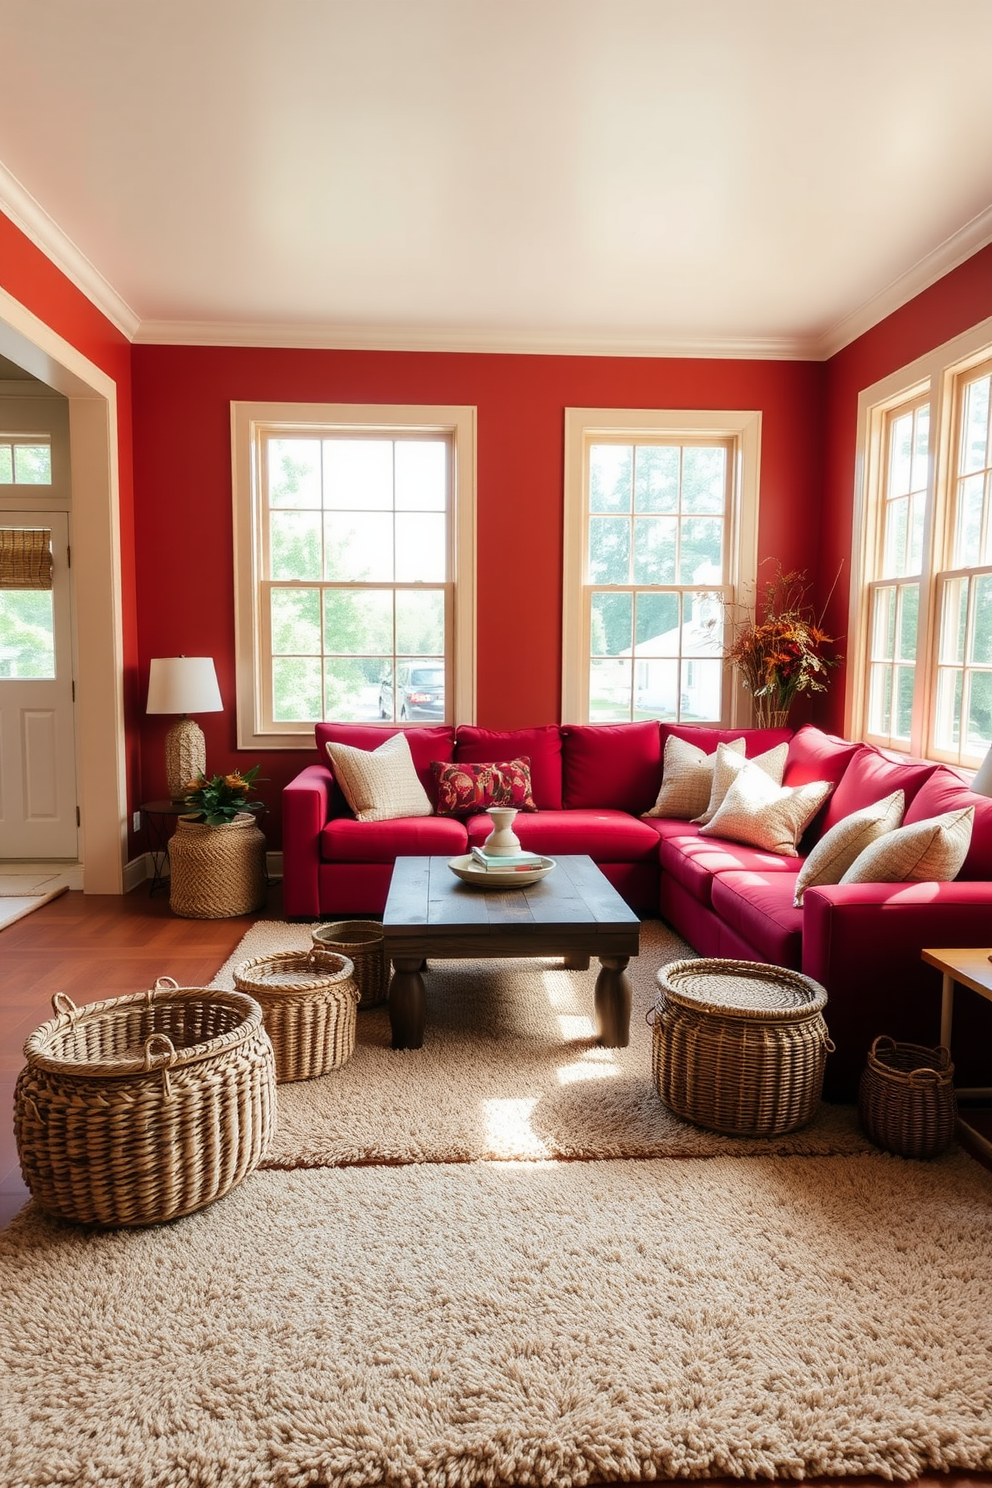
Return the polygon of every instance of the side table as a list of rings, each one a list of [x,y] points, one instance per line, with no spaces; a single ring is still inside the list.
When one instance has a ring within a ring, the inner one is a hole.
[[[178,816],[189,814],[191,809],[186,802],[161,799],[141,804],[139,808],[142,815],[153,870],[149,891],[149,898],[160,890],[169,888],[169,877],[165,870],[169,860],[169,840]]]
[[[951,1044],[955,984],[964,986],[992,1002],[992,966],[988,947],[925,949],[921,952],[923,960],[941,972],[943,977],[940,1034],[940,1043],[950,1050]],[[959,1131],[982,1153],[987,1161],[992,1160],[992,1110],[985,1109],[962,1111],[959,1104],[958,1119]],[[956,1098],[992,1101],[992,1087],[956,1087]]]

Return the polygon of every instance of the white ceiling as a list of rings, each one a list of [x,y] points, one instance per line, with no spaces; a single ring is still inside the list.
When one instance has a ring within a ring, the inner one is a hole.
[[[992,238],[992,2],[984,0],[277,0],[0,0],[0,204],[137,340],[824,356]]]

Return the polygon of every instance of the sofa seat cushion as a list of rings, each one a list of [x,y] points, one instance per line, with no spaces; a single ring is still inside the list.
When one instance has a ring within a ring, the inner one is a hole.
[[[921,786],[905,814],[904,821],[907,825],[971,806],[974,810],[973,828],[967,855],[957,876],[958,880],[977,881],[992,881],[992,799],[975,794],[953,771],[940,766]]]
[[[508,762],[524,756],[529,762],[534,801],[538,809],[562,809],[562,743],[558,725],[546,725],[510,730],[493,730],[475,726],[463,725],[456,730],[454,754],[435,756],[440,760],[453,758],[460,763]]]
[[[658,723],[653,720],[611,725],[568,725],[562,727],[563,789],[562,804],[569,810],[594,810],[601,808],[622,811],[638,816],[647,811],[657,798],[662,775],[662,748]]]
[[[658,818],[644,817],[643,821],[655,831],[659,838],[698,837],[701,830],[699,825],[676,818]]]
[[[829,800],[822,820],[820,836],[839,821],[899,790],[903,790],[906,806],[906,820],[914,797],[937,767],[924,762],[906,762],[889,759],[882,751],[865,743],[854,754]]]
[[[361,822],[349,817],[332,818],[320,833],[320,855],[323,862],[391,863],[396,856],[418,855],[455,855],[468,851],[468,840],[465,824],[453,818],[427,816],[414,818],[402,818],[379,822]]]
[[[550,855],[560,854],[587,854],[598,862],[632,863],[657,861],[658,835],[649,826],[624,812],[612,810],[575,810],[571,811],[540,811],[517,816],[512,825],[523,849]],[[481,846],[492,830],[492,820],[485,814],[469,818],[467,823],[470,845]]]
[[[669,873],[699,902],[709,908],[712,904],[712,889],[715,875],[738,870],[790,874],[794,879],[801,866],[801,860],[795,857],[783,857],[728,840],[699,836],[695,838],[669,838],[661,840],[659,852],[662,870]]]
[[[793,906],[797,873],[789,871],[731,871],[714,878],[712,889],[712,907],[724,923],[754,949],[758,956],[773,964],[797,970],[801,969],[803,911]]]

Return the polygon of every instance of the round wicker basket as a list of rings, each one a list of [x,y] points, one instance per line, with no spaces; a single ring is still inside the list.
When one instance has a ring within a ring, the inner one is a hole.
[[[798,1129],[812,1118],[820,1101],[826,1055],[832,1049],[822,1012],[827,999],[825,990],[809,976],[761,963],[723,959],[700,959],[675,962],[657,973],[660,995],[653,1012],[653,1073],[660,1097],[673,1112],[703,1127],[731,1134],[769,1136]]]
[[[860,1083],[858,1104],[860,1125],[873,1142],[891,1152],[909,1158],[929,1158],[946,1151],[954,1138],[957,1115],[953,1066],[949,1050],[943,1046],[932,1048],[896,1041],[884,1035],[873,1042]]]
[[[56,1017],[35,1030],[24,1047],[26,1060],[15,1089],[15,1135],[23,1176],[34,1199],[49,1212],[80,1223],[111,1227],[155,1224],[194,1212],[227,1193],[258,1165],[269,1144],[275,1125],[275,1066],[259,1003],[241,992],[182,988],[163,977],[152,990],[77,1007],[61,992],[52,999]]]
[[[266,896],[265,837],[251,813],[241,813],[230,823],[214,826],[180,817],[169,845],[170,873],[170,909],[181,917],[212,919],[233,917],[252,913],[264,905]]]
[[[257,998],[274,1051],[277,1081],[285,1082],[309,1079],[341,1067],[351,1056],[355,1047],[359,990],[354,977],[354,965],[346,956],[314,948],[308,951],[286,951],[248,960],[237,967],[234,974],[235,986]]]
[[[353,962],[356,981],[360,992],[359,1009],[380,1005],[388,999],[388,960],[385,954],[385,941],[381,923],[362,919],[329,923],[314,927],[312,934],[313,944],[319,948],[343,954]]]

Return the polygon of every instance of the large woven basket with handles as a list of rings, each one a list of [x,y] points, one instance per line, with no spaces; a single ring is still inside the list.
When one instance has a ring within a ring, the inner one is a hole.
[[[368,920],[351,920],[318,925],[312,929],[313,944],[319,948],[339,953],[351,960],[360,994],[359,1010],[381,1004],[387,1000],[388,988],[388,960],[386,956],[384,932],[380,923]]]
[[[797,1129],[811,1120],[820,1101],[826,1057],[831,1048],[822,1011],[828,996],[820,984],[797,972],[761,963],[716,958],[683,960],[663,968],[656,974],[660,994],[653,1013],[653,1072],[659,1094],[670,1110],[705,1128],[733,1134],[769,1137]]]
[[[23,1176],[33,1198],[48,1212],[84,1224],[110,1227],[151,1225],[191,1213],[226,1194],[256,1167],[269,1145],[275,1124],[275,1065],[258,1002],[241,992],[178,987],[170,978],[160,978],[152,990],[78,1007],[61,992],[52,999],[56,1016],[30,1035],[15,1092],[15,1135]]]
[[[929,1158],[944,1152],[953,1140],[957,1117],[953,1064],[947,1047],[930,1048],[882,1036],[874,1040],[860,1081],[858,1106],[860,1125],[873,1142],[889,1151],[908,1158]]]
[[[347,957],[314,947],[307,951],[280,952],[246,961],[236,968],[234,978],[236,987],[258,999],[274,1050],[278,1082],[303,1080],[328,1073],[346,1063],[355,1048],[359,990],[355,980],[353,963]]]

